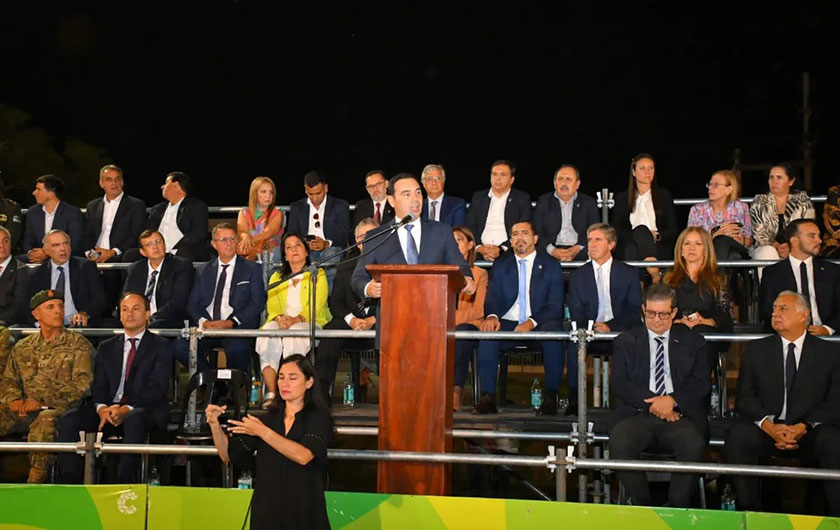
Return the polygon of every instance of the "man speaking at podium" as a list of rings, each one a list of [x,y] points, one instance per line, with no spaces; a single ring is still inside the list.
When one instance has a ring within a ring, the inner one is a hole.
[[[459,251],[450,227],[435,221],[420,218],[423,201],[423,197],[419,181],[414,175],[407,173],[400,173],[391,179],[388,189],[388,201],[395,211],[394,223],[389,223],[368,233],[364,245],[365,251],[359,259],[353,274],[352,283],[353,290],[362,297],[377,298],[381,297],[381,283],[372,279],[365,266],[372,264],[444,264],[457,265],[466,279],[466,284],[462,291],[471,295],[475,290],[475,284],[468,265]],[[383,231],[394,231],[395,224],[400,225],[395,234],[375,236]]]

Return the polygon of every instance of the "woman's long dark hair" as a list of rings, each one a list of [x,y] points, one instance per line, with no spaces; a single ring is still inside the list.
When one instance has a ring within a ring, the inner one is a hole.
[[[634,211],[637,195],[637,191],[634,173],[637,163],[643,159],[650,159],[655,164],[655,160],[653,156],[647,153],[640,153],[631,159],[629,175],[628,194],[628,208],[630,212]],[[651,183],[651,197],[655,212],[661,211],[661,206],[658,191],[658,186],[656,177],[654,172],[654,176]]]
[[[281,277],[286,277],[292,273],[290,266],[285,255],[285,244],[286,240],[292,237],[297,238],[302,244],[306,252],[306,258],[305,265],[310,265],[310,260],[309,249],[304,238],[300,235],[294,232],[287,232],[282,238],[279,248],[283,249],[283,254],[280,272]]]
[[[315,370],[311,362],[303,354],[293,354],[283,358],[279,364],[278,369],[278,373],[283,365],[294,362],[303,374],[306,380],[313,379],[313,385],[305,391],[304,398],[304,409],[310,406],[328,411],[330,410],[325,402],[323,397]],[[274,406],[280,408],[285,408],[285,402],[281,399],[274,399]]]

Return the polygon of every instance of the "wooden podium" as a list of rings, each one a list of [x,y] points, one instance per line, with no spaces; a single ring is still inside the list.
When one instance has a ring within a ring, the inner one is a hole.
[[[380,318],[377,326],[380,331],[380,373],[378,449],[388,451],[452,452],[452,402],[454,367],[454,339],[446,333],[454,329],[456,296],[465,283],[458,266],[451,265],[369,265],[367,269],[373,278],[382,283]],[[378,466],[377,492],[383,493],[449,495],[451,464],[389,462],[379,461]]]

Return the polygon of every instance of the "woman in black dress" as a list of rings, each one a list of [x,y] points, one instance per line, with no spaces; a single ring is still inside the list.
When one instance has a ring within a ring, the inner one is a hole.
[[[329,529],[324,490],[327,461],[327,448],[333,429],[332,420],[318,389],[314,369],[304,356],[296,354],[284,358],[279,366],[278,385],[281,399],[269,408],[264,423],[254,416],[248,414],[241,421],[229,420],[230,430],[234,435],[230,440],[220,425],[219,418],[226,408],[210,404],[205,411],[219,455],[225,462],[232,461],[237,468],[251,469],[255,451],[256,461],[251,516],[251,529]]]

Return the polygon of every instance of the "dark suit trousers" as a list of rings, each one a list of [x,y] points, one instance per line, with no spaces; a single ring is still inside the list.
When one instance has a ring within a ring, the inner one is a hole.
[[[462,388],[465,384],[468,370],[472,357],[474,351],[478,344],[478,340],[471,340],[459,339],[455,341],[455,358],[454,385]],[[457,324],[455,331],[478,331],[477,327],[468,323]]]
[[[240,338],[205,338],[199,340],[198,370],[202,371],[217,367],[211,367],[207,354],[210,349],[220,348],[224,350],[227,360],[227,367],[242,370],[250,374],[250,360],[251,354],[254,350],[254,339]],[[172,342],[173,357],[186,367],[189,367],[189,341],[185,339],[177,339]]]
[[[330,391],[334,385],[339,355],[345,350],[365,350],[374,348],[374,341],[370,339],[354,339],[333,338],[329,339],[320,339],[317,349],[315,368],[320,387],[327,403],[331,402]],[[323,329],[342,330],[347,330],[351,329],[342,316],[336,316],[325,325]]]
[[[478,368],[482,393],[495,395],[499,362],[499,350],[515,347],[521,344],[533,345],[534,341],[516,341],[480,340],[478,347]],[[543,354],[545,374],[544,386],[547,393],[557,393],[562,379],[562,372],[564,353],[563,341],[554,340],[552,341],[539,341]],[[562,323],[558,321],[538,325],[534,331],[562,331]],[[511,331],[519,324],[514,321],[501,319],[500,331]]]
[[[126,415],[122,424],[118,427],[108,424],[102,428],[105,437],[114,434],[121,434],[125,444],[144,444],[148,433],[156,428],[152,412],[139,407],[136,407]],[[62,417],[59,423],[59,442],[79,442],[79,431],[96,432],[100,421],[93,405],[86,405],[77,409],[71,410]],[[58,462],[61,482],[67,484],[79,484],[83,482],[82,465],[82,457],[72,453],[59,453]],[[119,462],[117,466],[117,483],[124,484],[137,483],[139,478],[138,474],[141,458],[140,454],[125,454],[119,456]]]
[[[673,456],[677,462],[697,462],[703,459],[706,447],[706,442],[693,423],[685,417],[673,423],[662,420],[646,412],[640,412],[634,416],[621,420],[613,426],[609,433],[610,439],[611,457],[616,459],[637,460],[644,451],[657,453],[662,451]],[[697,475],[684,473],[672,473],[668,496],[668,504],[672,507],[689,507],[691,498],[697,479]],[[644,472],[621,472],[617,473],[628,492],[633,505],[650,505],[651,499],[648,482]]]
[[[752,422],[741,420],[734,424],[727,433],[725,441],[725,453],[729,464],[746,465],[765,465],[771,457],[793,458],[802,460],[805,464],[825,469],[840,469],[840,427],[826,424],[819,425],[810,432],[805,434],[799,443],[799,449],[792,451],[785,451],[776,449],[772,438]],[[759,477],[750,477],[736,476],[733,481],[736,487],[738,507],[742,510],[761,511],[761,499],[759,483]],[[823,482],[828,500],[829,515],[836,517],[840,515],[840,482],[829,480]]]
[[[631,241],[626,242],[624,257],[628,260],[642,260],[646,258],[653,257],[659,259],[673,259],[673,247],[669,247],[664,241],[656,241],[648,228],[643,225],[641,225],[632,230],[631,237]]]

